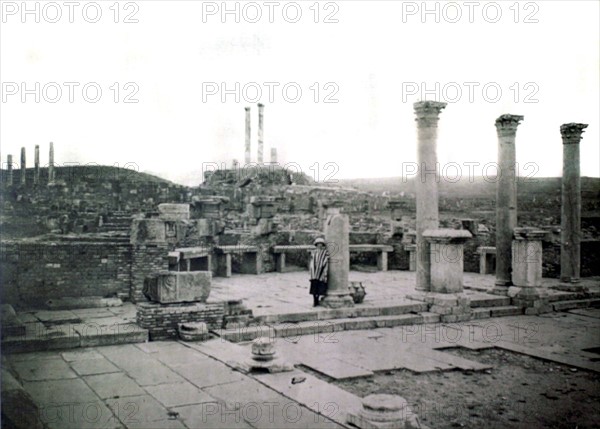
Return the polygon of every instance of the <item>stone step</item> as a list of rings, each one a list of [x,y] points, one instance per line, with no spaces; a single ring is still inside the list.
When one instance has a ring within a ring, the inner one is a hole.
[[[592,307],[596,307],[600,306],[600,299],[582,299],[580,300],[572,300],[556,302],[552,303],[552,308],[553,306],[554,311],[563,311],[572,309]]]
[[[491,307],[489,308],[490,312],[490,317],[499,317],[508,316],[523,315],[523,309],[518,306],[506,305],[508,306]]]
[[[235,342],[250,341],[262,336],[266,336],[280,338],[286,338],[291,341],[302,335],[312,335],[342,331],[347,330],[359,330],[420,324],[424,323],[424,316],[420,314],[402,314],[398,315],[365,317],[345,318],[322,320],[306,321],[295,323],[278,323],[270,325],[264,324],[245,327],[234,329],[226,329],[213,331],[213,333],[230,342]]]
[[[493,307],[501,307],[510,305],[510,297],[501,296],[493,297],[487,297],[472,297],[470,305],[471,308],[479,308],[484,307],[488,308]]]
[[[347,318],[372,317],[381,316],[391,316],[423,312],[427,311],[427,303],[411,303],[413,302],[389,306],[378,306],[368,307],[360,306],[348,308],[331,309],[319,308],[318,310],[294,313],[287,313],[268,315],[258,315],[253,318],[251,323],[260,323],[271,324],[287,322],[301,322],[338,319]]]
[[[95,324],[80,324],[58,325],[47,328],[41,326],[28,330],[25,336],[15,336],[3,338],[1,345],[3,353],[19,353],[66,349],[138,343],[147,342],[149,338],[148,330],[141,328],[133,323],[124,323],[118,325],[102,326]]]

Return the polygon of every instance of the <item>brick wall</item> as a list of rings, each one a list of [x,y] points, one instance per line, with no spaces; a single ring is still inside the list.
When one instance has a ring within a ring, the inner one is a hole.
[[[2,255],[0,259],[2,301],[13,304],[20,304],[26,307],[43,307],[46,301],[59,297],[114,296],[128,292],[130,283],[131,247],[128,243],[118,242],[43,242],[27,241],[16,243],[2,243]]]
[[[148,244],[146,245],[132,245],[132,255],[130,267],[131,271],[131,287],[129,291],[129,299],[133,302],[143,302],[147,300],[142,293],[145,278],[157,272],[168,270],[168,248],[166,244],[160,244],[152,245]]]
[[[222,327],[225,308],[225,302],[199,303],[164,304],[149,302],[142,302],[137,305],[137,315],[136,319],[139,326],[149,331],[150,341],[158,340],[178,337],[178,323],[205,322],[210,330],[216,330]]]

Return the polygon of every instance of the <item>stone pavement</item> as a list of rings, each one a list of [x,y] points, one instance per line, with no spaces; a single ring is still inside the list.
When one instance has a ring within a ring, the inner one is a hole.
[[[233,344],[218,338],[202,343],[154,342],[63,351],[13,354],[4,358],[38,406],[41,419],[51,428],[196,428],[200,427],[269,428],[338,428],[344,425],[347,413],[360,406],[360,398],[332,385],[329,380],[357,377],[368,377],[374,372],[405,367],[417,374],[430,371],[459,370],[477,371],[488,370],[489,366],[444,352],[445,348],[460,346],[474,349],[498,347],[600,373],[600,309],[586,309],[538,316],[524,316],[497,318],[454,324],[415,325],[359,331],[277,338],[274,343],[280,356],[297,366],[293,371],[274,374],[258,373],[244,374],[234,370],[235,364],[250,357],[250,343]]]

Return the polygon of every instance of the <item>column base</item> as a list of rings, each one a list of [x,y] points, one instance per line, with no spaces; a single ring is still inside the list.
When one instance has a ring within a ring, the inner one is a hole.
[[[512,304],[524,308],[524,313],[527,315],[534,315],[552,312],[554,308],[549,303],[547,290],[540,287],[521,287],[520,291],[516,295],[512,300]]]
[[[496,284],[489,292],[490,294],[504,296],[508,296],[510,285],[498,285]]]
[[[345,294],[343,295],[327,295],[321,300],[319,304],[324,307],[328,308],[332,308],[353,307],[354,305],[354,300],[350,294]]]

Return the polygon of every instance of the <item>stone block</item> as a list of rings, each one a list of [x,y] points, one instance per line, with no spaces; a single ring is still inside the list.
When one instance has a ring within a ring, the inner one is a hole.
[[[165,222],[160,219],[134,219],[132,222],[132,226],[130,240],[131,244],[147,244],[166,243],[166,237]]]
[[[429,308],[429,312],[438,314],[443,315],[447,315],[452,314],[452,307],[448,306],[433,305]]]
[[[457,306],[459,301],[458,302],[458,297],[455,295],[442,295],[436,294],[433,298],[433,303],[434,305],[445,306]]]
[[[169,303],[192,302],[206,302],[210,293],[212,273],[208,271],[197,271],[195,272],[163,272],[146,278],[144,288],[144,295],[149,299],[164,304]]]
[[[190,216],[190,208],[189,204],[184,204],[164,203],[158,205],[159,218],[163,220],[172,221],[184,220],[188,220]]]

